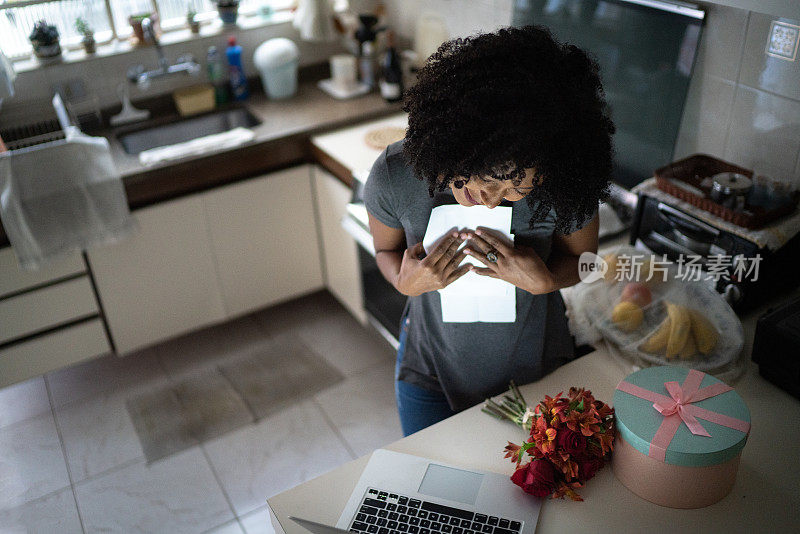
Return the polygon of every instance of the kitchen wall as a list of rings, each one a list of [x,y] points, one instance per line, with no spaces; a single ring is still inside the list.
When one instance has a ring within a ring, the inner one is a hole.
[[[781,19],[740,9],[702,2],[697,2],[707,10],[707,17],[698,58],[688,95],[674,156],[679,159],[693,153],[707,153],[747,167],[765,169],[773,176],[800,187],[800,57],[793,61],[770,57],[765,53],[771,21],[775,19],[799,25],[797,20]],[[402,35],[413,38],[416,18],[423,11],[430,10],[443,16],[452,37],[463,36],[479,31],[490,31],[510,23],[513,0],[387,0],[389,20]]]
[[[53,86],[71,79],[79,78],[85,82],[86,89],[96,95],[101,108],[116,105],[119,101],[116,91],[117,85],[126,80],[125,76],[130,65],[143,64],[148,70],[157,66],[157,56],[153,47],[147,46],[129,52],[104,57],[100,56],[75,62],[65,62],[19,73],[15,84],[16,94],[14,98],[4,100],[0,115],[0,127],[30,123],[54,116],[49,102],[53,94]],[[145,91],[131,85],[131,99],[137,99],[170,92],[178,88],[206,81],[205,62],[208,46],[216,45],[224,55],[228,36],[236,35],[244,50],[245,71],[249,76],[258,74],[251,60],[256,47],[269,38],[284,37],[294,40],[300,48],[300,66],[327,61],[330,55],[344,50],[340,43],[312,43],[301,41],[296,31],[288,21],[255,28],[228,32],[224,31],[218,35],[195,37],[183,42],[164,45],[165,56],[171,61],[186,53],[192,54],[204,67],[203,72],[199,78],[187,76],[175,76],[157,80]]]

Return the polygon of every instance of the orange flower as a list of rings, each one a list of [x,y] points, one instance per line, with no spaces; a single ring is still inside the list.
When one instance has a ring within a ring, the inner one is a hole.
[[[521,460],[519,453],[522,447],[509,441],[505,448],[505,454],[504,458],[511,458],[512,462],[519,464]]]
[[[544,417],[540,417],[536,419],[536,424],[532,427],[531,438],[541,452],[546,454],[555,450],[555,443],[554,441],[557,433],[556,429],[549,427]]]
[[[595,417],[590,411],[580,412],[574,410],[569,413],[566,422],[567,427],[571,430],[576,432],[580,432],[587,437],[600,432],[600,428],[598,424],[601,421]]]

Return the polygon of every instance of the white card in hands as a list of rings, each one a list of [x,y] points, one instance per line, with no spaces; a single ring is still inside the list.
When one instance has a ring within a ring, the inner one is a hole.
[[[514,286],[505,281],[469,272],[440,291],[443,322],[514,322],[516,318],[516,295]],[[467,207],[456,204],[435,207],[432,211],[423,241],[424,248],[428,254],[436,242],[448,232],[454,229],[463,230],[468,229],[475,230],[479,226],[497,231],[513,242],[510,231],[511,227],[512,207],[498,207],[491,209],[484,206]],[[468,256],[462,264],[466,262],[485,267],[480,261]]]

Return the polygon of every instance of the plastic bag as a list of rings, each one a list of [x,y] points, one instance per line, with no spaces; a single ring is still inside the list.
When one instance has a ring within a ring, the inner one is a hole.
[[[130,214],[123,183],[112,159],[108,142],[103,138],[85,136],[75,129],[68,129],[66,139],[55,141],[0,154],[0,217],[21,267],[27,270],[36,270],[42,266],[76,250],[85,250],[97,245],[117,242],[131,234],[136,226]]]
[[[742,368],[743,328],[739,319],[724,299],[703,282],[681,278],[676,265],[662,257],[628,246],[622,246],[603,256],[608,266],[603,279],[589,283],[583,282],[574,287],[571,296],[571,323],[587,323],[606,341],[613,354],[627,362],[632,370],[653,365],[677,365],[694,368],[730,380],[738,376]]]

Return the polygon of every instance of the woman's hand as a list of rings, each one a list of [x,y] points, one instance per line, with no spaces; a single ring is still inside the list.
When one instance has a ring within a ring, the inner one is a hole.
[[[468,240],[467,246],[462,250],[467,254],[484,263],[486,268],[476,267],[472,270],[481,275],[501,279],[533,294],[542,294],[551,292],[557,288],[553,275],[544,262],[531,247],[516,247],[507,241],[505,237],[483,227],[479,227],[475,232],[469,231],[461,233],[461,238]],[[496,261],[492,262],[486,257],[492,251],[496,257]]]
[[[421,242],[405,250],[395,286],[401,293],[410,296],[416,296],[426,292],[442,289],[468,272],[474,267],[470,264],[458,267],[466,256],[464,252],[458,250],[462,241],[457,231],[453,231],[439,239],[429,254],[423,259],[418,259],[424,252],[424,248]]]

